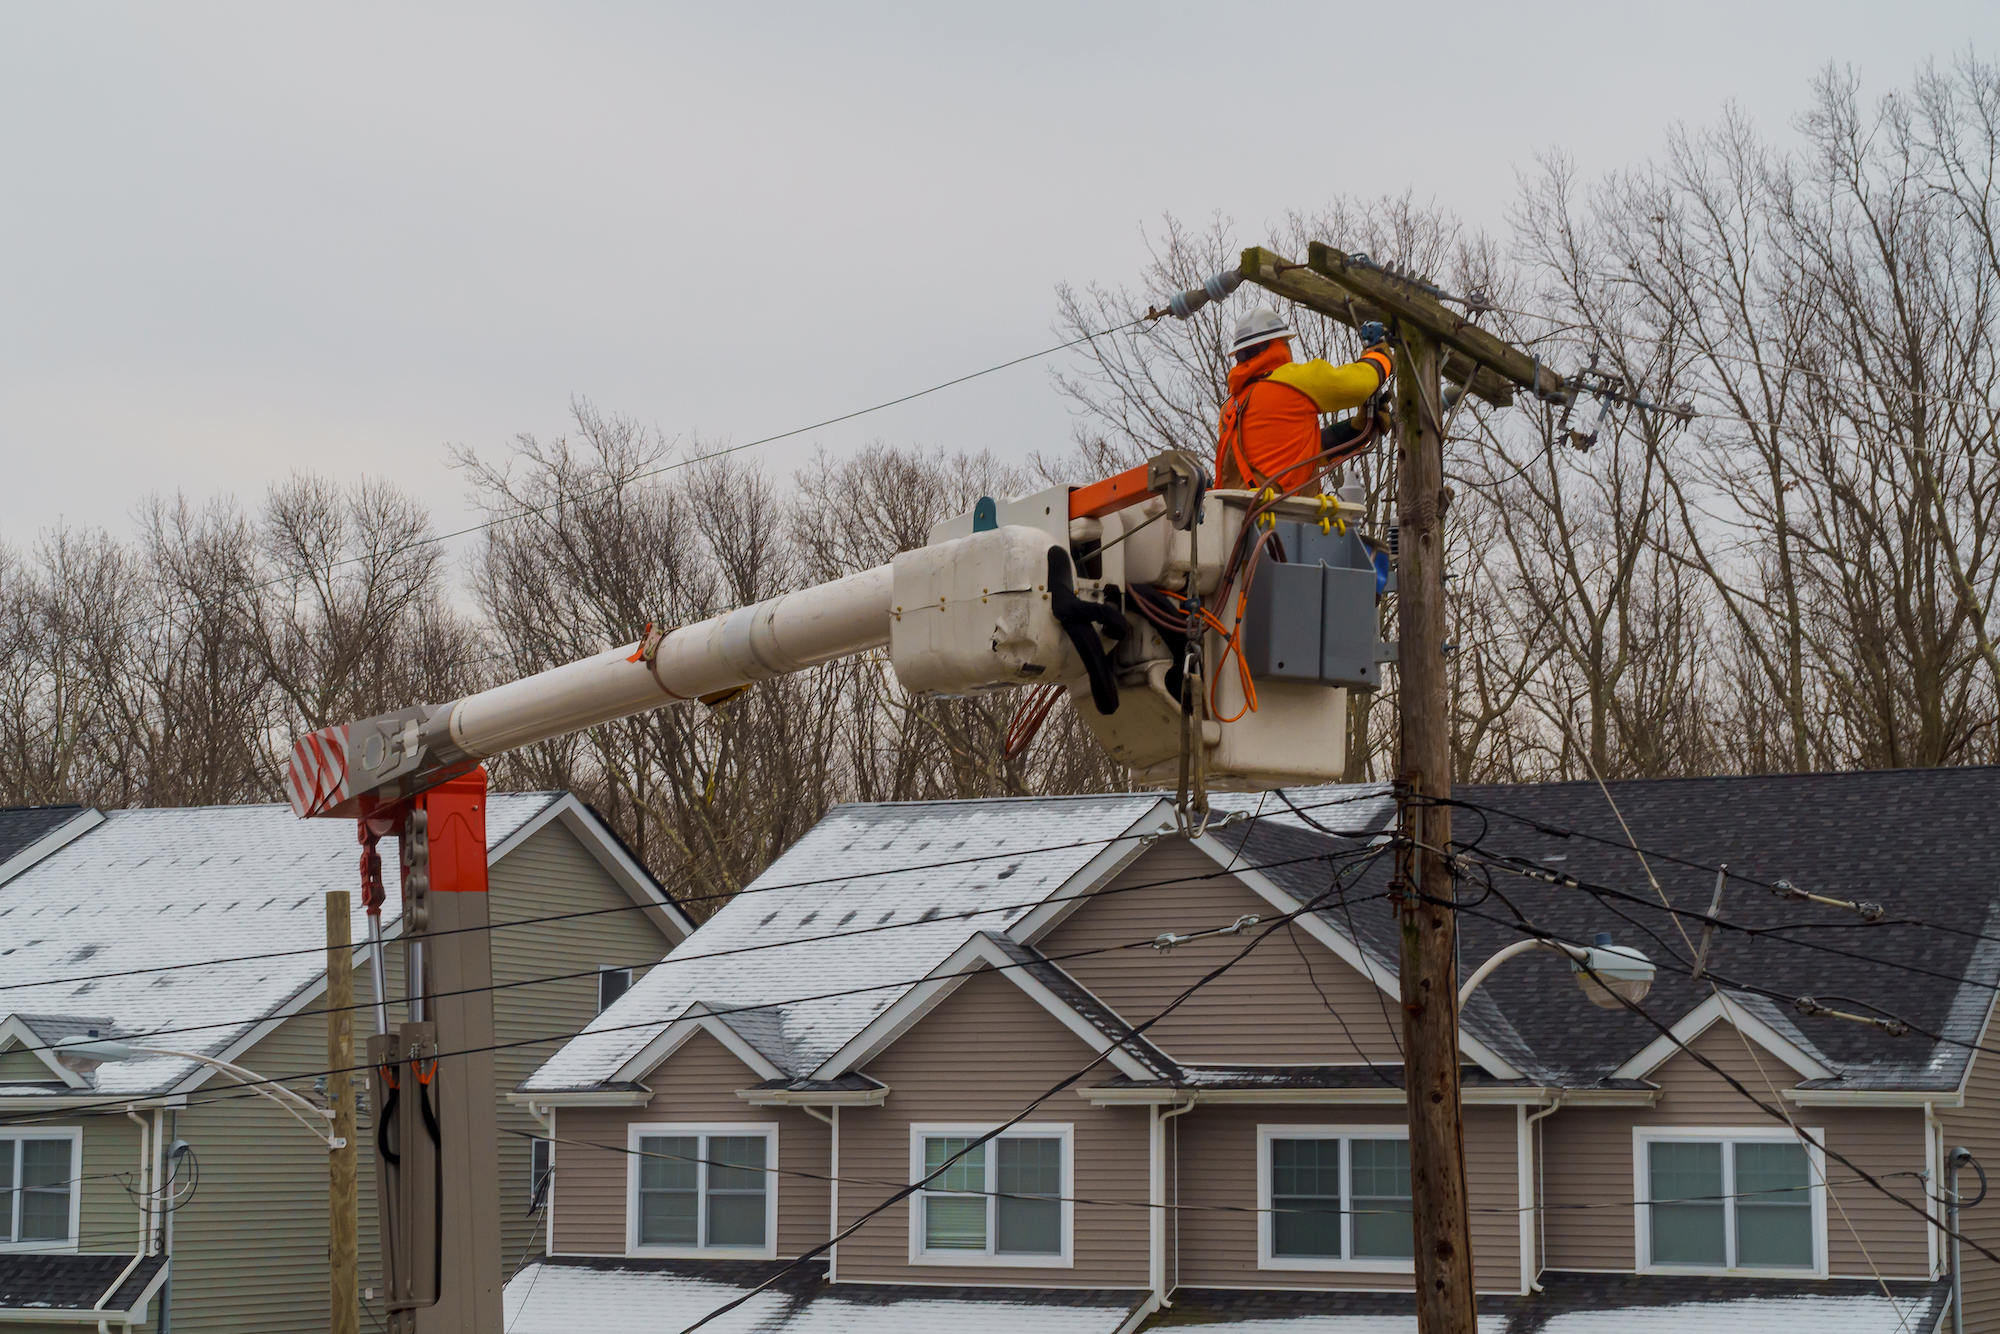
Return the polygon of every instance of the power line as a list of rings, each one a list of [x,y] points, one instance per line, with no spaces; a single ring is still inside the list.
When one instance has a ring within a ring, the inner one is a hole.
[[[1642,1018],[1681,1053],[1690,1057],[1727,1083],[1740,1095],[1759,1109],[1787,1126],[1804,1142],[1853,1172],[1864,1182],[1895,1203],[1914,1212],[1952,1239],[1961,1240],[1995,1263],[2000,1263],[2000,1255],[1950,1229],[1927,1210],[1890,1190],[1880,1179],[1861,1168],[1851,1160],[1801,1129],[1780,1109],[1768,1105],[1733,1076],[1672,1032],[1672,1028],[1650,1014],[1637,1003],[1626,998],[1599,976],[1586,959],[1580,966],[1626,1009]],[[1527,924],[1514,924],[1490,915],[1474,913],[1535,939],[1563,940],[1559,935],[1538,930]],[[1582,948],[1577,942],[1561,941],[1575,948]],[[1426,895],[1425,902],[1437,902]]]
[[[386,559],[420,547],[439,544],[520,519],[534,517],[577,501],[612,492],[629,484],[881,411],[1031,361],[1042,359],[1098,337],[1108,337],[1143,322],[1139,318],[1124,324],[1091,332],[1036,352],[1026,354],[884,401],[820,421],[639,472],[600,487],[590,489],[537,506],[529,506],[448,533],[420,538],[382,551],[312,566],[313,572],[329,572],[350,565]],[[127,630],[176,611],[210,605],[210,599],[198,599],[161,611],[148,613],[115,628],[114,632]],[[287,582],[285,575],[233,590],[234,596],[255,592]]]
[[[1172,830],[1151,830],[1145,834],[1111,834],[1105,838],[1091,838],[1033,848],[1011,848],[1005,852],[987,852],[941,862],[928,862],[838,876],[821,876],[815,880],[791,880],[782,884],[749,884],[738,890],[671,899],[665,904],[619,904],[614,908],[583,908],[577,912],[553,912],[537,918],[519,918],[477,926],[462,926],[423,934],[426,940],[477,932],[604,916],[613,912],[644,912],[681,904],[696,904],[719,898],[725,902],[753,894],[771,894],[777,890],[807,890],[823,884],[851,884],[924,870],[937,870],[985,862],[1063,852],[1135,840],[1145,843],[1172,834]],[[153,964],[144,968],[123,968],[114,972],[87,972],[70,976],[0,984],[0,993],[40,986],[67,986],[73,982],[101,982],[107,978],[134,978],[157,972],[179,972],[188,968],[213,968],[222,964],[248,964],[269,958],[295,958],[301,954],[324,954],[327,946],[301,946],[295,950],[267,950],[261,954],[237,954],[177,964]],[[1327,806],[1344,806],[1377,798],[1373,791],[1307,805],[1293,810],[1321,810]],[[1372,830],[1357,830],[1352,834],[1333,834],[1338,838],[1373,838]],[[1209,828],[1227,828],[1234,816],[1226,816]],[[367,948],[366,942],[357,942],[356,950]]]
[[[900,1188],[861,1215],[856,1222],[785,1265],[768,1278],[737,1297],[726,1302],[684,1327],[680,1334],[688,1334],[736,1308],[798,1266],[826,1252],[881,1213],[936,1180],[973,1149],[983,1145],[1020,1122],[1051,1097],[1076,1083],[1104,1059],[1108,1052],[1098,1056],[1029,1102],[1005,1123],[968,1141],[964,1147],[918,1181]],[[1184,1004],[1190,997],[1238,963],[1281,926],[1316,907],[1334,888],[1329,889],[1292,913],[1281,915],[1244,946],[1236,955],[1199,978],[1151,1018],[1128,1030],[1134,1039]]]
[[[670,954],[620,966],[656,970],[679,963],[691,963],[936,924],[941,920],[970,920],[1041,906],[1051,900],[1047,897],[966,910],[947,919],[923,918],[789,939],[783,939],[697,954]],[[430,1000],[504,990],[595,975],[601,970],[595,967],[574,972],[544,975],[452,991],[427,993],[421,998]],[[265,1013],[246,1018],[241,1016],[174,1028],[117,1034],[112,1040],[125,1041],[236,1027],[270,1017]],[[1220,878],[1236,873],[1230,869],[1194,875],[1179,875],[1160,880],[1104,887],[1079,898],[1093,898]],[[1354,849],[1306,855],[1236,868],[1253,871],[1365,854],[1369,849]],[[289,1019],[374,1009],[373,998],[343,1006],[295,1011],[285,1017]],[[16,1050],[61,1051],[62,1043],[39,1045],[17,1044]],[[415,997],[406,992],[403,996],[384,997],[384,1003],[406,1003]],[[450,933],[426,933],[425,940]],[[324,946],[313,952],[324,953]]]
[[[663,1029],[688,1016],[680,1015],[545,1035],[437,1053],[438,1059],[575,1040],[581,1036],[646,1029]],[[722,1017],[917,985],[935,978],[929,973],[919,976],[737,1006],[708,1008],[701,1017]],[[0,1126],[43,1123],[52,1116],[68,1120],[81,1115],[121,1115],[134,1102],[164,1095],[131,1093],[48,1110],[28,1109],[27,1116],[0,1119]],[[238,1081],[224,1097],[185,1103],[188,1108],[207,1102],[233,1100],[241,1090],[253,1090],[260,1086],[371,1070],[371,1064],[305,1071]],[[987,964],[994,971],[1022,968],[1150,946],[1157,937],[1006,964]],[[1326,854],[1305,860],[1325,860],[1340,854]],[[1288,921],[1300,913],[1291,913],[1273,921]],[[1137,1030],[1128,1028],[1125,1036],[1128,1040]],[[1360,901],[1383,897],[1375,894]],[[1125,1039],[1113,1039],[1116,1046]]]

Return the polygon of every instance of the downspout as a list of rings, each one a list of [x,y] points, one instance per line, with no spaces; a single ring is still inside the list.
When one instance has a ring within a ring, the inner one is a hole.
[[[155,1334],[171,1334],[174,1253],[173,1248],[174,1209],[163,1209],[161,1228],[161,1243],[165,1256],[166,1277],[160,1293],[160,1313]],[[162,1132],[171,1138],[177,1129],[177,1112],[167,1113],[167,1120]],[[163,1170],[161,1188],[165,1200],[166,1182]]]
[[[840,1181],[839,1148],[839,1104],[833,1104],[830,1108],[830,1164],[829,1168],[830,1220],[830,1237],[838,1236],[840,1227],[839,1185]],[[829,1248],[827,1282],[831,1284],[836,1281],[838,1248],[835,1244]]]
[[[1923,1105],[1926,1134],[1925,1139],[1926,1178],[1934,1193],[1942,1187],[1942,1165],[1940,1159],[1942,1147],[1942,1128],[1937,1118],[1934,1101],[1926,1100]],[[1934,1216],[1926,1225],[1929,1264],[1933,1280],[1939,1277],[1942,1271],[1942,1240]]]
[[[823,1113],[809,1105],[797,1104],[799,1110],[827,1125],[830,1133],[830,1156],[829,1179],[830,1211],[829,1239],[836,1236],[839,1230],[838,1179],[839,1174],[837,1121],[839,1106],[830,1103],[828,1112]],[[835,1282],[837,1247],[830,1247],[828,1253],[828,1270],[826,1282]]]
[[[1194,1107],[1198,1094],[1191,1092],[1188,1103],[1162,1111],[1159,1103],[1151,1104],[1151,1163],[1149,1201],[1152,1221],[1150,1255],[1150,1275],[1155,1310],[1171,1307],[1166,1272],[1166,1175],[1167,1165],[1166,1142],[1167,1120],[1185,1113]],[[1179,1178],[1176,1171],[1175,1194],[1177,1199]],[[1178,1212],[1174,1218],[1177,1239]]]
[[[101,1311],[139,1265],[149,1255],[152,1224],[151,1191],[152,1156],[150,1127],[144,1117],[128,1105],[125,1114],[140,1130],[138,1183],[140,1200],[141,1231],[139,1244],[133,1256],[115,1280],[109,1285],[92,1306],[92,1311]],[[99,1334],[109,1334],[108,1318],[100,1318],[98,1322]],[[81,1178],[81,1153],[78,1154],[77,1173]]]
[[[1534,1276],[1526,1281],[1525,1291],[1540,1294],[1544,1289],[1537,1279],[1546,1247],[1545,1228],[1545,1215],[1539,1203],[1544,1189],[1544,1155],[1540,1152],[1538,1123],[1561,1108],[1564,1094],[1557,1092],[1549,1107],[1526,1118],[1522,1124],[1523,1133],[1533,1144],[1536,1200],[1530,1202],[1535,1226],[1535,1253]]]

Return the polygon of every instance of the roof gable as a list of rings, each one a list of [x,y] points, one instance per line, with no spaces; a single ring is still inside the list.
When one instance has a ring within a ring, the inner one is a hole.
[[[1172,1072],[1171,1062],[1119,1020],[1113,1011],[1038,952],[995,933],[977,933],[936,967],[927,979],[910,989],[811,1074],[814,1079],[829,1080],[861,1069],[909,1033],[972,977],[992,971],[1028,996],[1083,1042],[1103,1054],[1119,1072],[1135,1079],[1148,1079]]]
[[[792,1077],[811,1075],[980,930],[1015,934],[1021,923],[1051,902],[1082,893],[1139,853],[1163,823],[1164,803],[1148,793],[1103,796],[839,806],[523,1084],[523,1091],[577,1090],[614,1079],[698,999],[720,1011],[757,1012],[754,1044],[772,1064]]]
[[[1730,1026],[1795,1072],[1802,1079],[1824,1080],[1835,1076],[1820,1054],[1810,1048],[1796,1028],[1759,998],[1717,992],[1696,1006],[1660,1036],[1612,1072],[1612,1079],[1644,1079],[1679,1054],[1719,1022]]]
[[[137,1038],[157,1033],[162,1044],[226,1059],[247,1049],[324,989],[324,892],[356,887],[354,828],[348,820],[300,820],[283,804],[257,806],[124,810],[106,812],[85,836],[63,844],[0,886],[0,931],[12,947],[0,957],[0,993],[18,1015],[101,1015],[92,1022]],[[109,1098],[186,1091],[210,1079],[213,1070],[179,1058],[160,1057],[99,1065],[84,1084]],[[488,854],[559,800],[557,793],[495,794],[487,802]],[[385,935],[397,934],[398,896],[392,893],[384,913]],[[354,939],[368,936],[358,893],[352,905]]]
[[[102,823],[105,817],[97,809],[78,806],[54,806],[0,810],[0,885],[46,856]]]

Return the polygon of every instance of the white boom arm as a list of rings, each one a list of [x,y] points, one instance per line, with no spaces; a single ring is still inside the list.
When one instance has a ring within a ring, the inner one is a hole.
[[[288,776],[290,801],[300,816],[363,814],[367,798],[393,800],[498,754],[664,705],[685,702],[883,646],[891,639],[892,567],[886,565],[804,591],[786,594],[477,693],[432,709],[422,707],[314,732],[296,743]]]
[[[1344,764],[1345,686],[1375,688],[1375,573],[1334,498],[1267,501],[1244,492],[1211,492],[1175,524],[1143,470],[1078,492],[1063,486],[942,522],[926,544],[874,569],[728,612],[444,704],[411,708],[313,732],[296,742],[287,776],[290,799],[299,816],[362,816],[473,768],[484,759],[646,710],[703,699],[886,645],[898,680],[911,691],[963,696],[1029,684],[1063,684],[1100,743],[1142,783],[1171,783],[1188,736],[1199,735],[1209,776],[1220,786],[1256,788],[1337,778]],[[1254,547],[1252,532],[1284,537],[1269,573],[1241,572],[1241,589],[1257,580],[1259,601],[1228,639],[1213,616],[1200,624],[1205,686],[1192,700],[1175,684],[1185,636],[1118,612],[1142,589],[1158,609],[1163,589],[1223,593],[1234,578],[1231,553]],[[1191,734],[1184,713],[1192,706],[1199,728]],[[1357,650],[1335,633],[1362,638]]]

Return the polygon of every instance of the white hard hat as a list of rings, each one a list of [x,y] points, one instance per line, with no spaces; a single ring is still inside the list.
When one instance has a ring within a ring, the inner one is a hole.
[[[1276,339],[1293,337],[1293,331],[1269,306],[1257,306],[1237,321],[1228,351],[1232,356],[1243,349]]]

